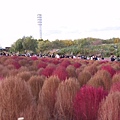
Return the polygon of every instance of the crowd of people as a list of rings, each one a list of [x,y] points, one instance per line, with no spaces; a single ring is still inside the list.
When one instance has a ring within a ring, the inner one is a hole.
[[[58,58],[72,58],[72,59],[76,58],[88,60],[104,60],[106,59],[102,56],[93,55],[89,56],[83,55],[76,56],[74,55],[61,55],[53,53],[54,54],[32,54],[34,53],[30,54],[31,53],[21,54],[12,53],[4,52],[0,52],[0,56],[19,56],[32,57],[32,56],[41,57],[39,58],[43,57]],[[120,56],[118,55],[119,56],[111,55],[109,59],[109,61],[120,61]]]
[[[111,55],[110,60],[113,61],[120,61],[120,56],[118,55],[119,56]]]

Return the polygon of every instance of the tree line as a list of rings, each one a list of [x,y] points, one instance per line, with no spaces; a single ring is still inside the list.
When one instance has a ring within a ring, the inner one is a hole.
[[[40,39],[35,39],[31,36],[25,36],[17,40],[12,44],[10,48],[10,52],[21,53],[21,54],[26,53],[31,53],[40,54],[38,53],[46,54],[50,54],[53,50],[57,52],[59,54],[72,54],[77,55],[82,54],[86,55],[95,54],[103,54],[106,56],[110,55],[111,52],[117,54],[119,54],[119,47],[120,39],[118,38],[114,38],[103,40],[105,39],[94,38],[90,38],[92,37],[78,39],[72,40],[61,40],[57,39],[53,41]]]

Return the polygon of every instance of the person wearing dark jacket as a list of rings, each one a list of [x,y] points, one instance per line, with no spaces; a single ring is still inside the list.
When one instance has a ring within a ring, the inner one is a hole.
[[[111,57],[111,61],[115,61],[115,58],[113,54]]]

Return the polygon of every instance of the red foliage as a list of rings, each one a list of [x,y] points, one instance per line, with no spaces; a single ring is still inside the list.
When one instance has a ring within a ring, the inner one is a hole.
[[[46,59],[42,61],[46,62],[44,61],[51,63],[52,63],[56,65],[60,63],[58,58],[53,58],[55,59],[51,58],[46,58]]]
[[[47,66],[44,70],[43,68],[42,75],[43,75],[47,77],[51,76],[54,70],[55,70],[55,66],[51,66],[53,65],[49,66]]]
[[[108,71],[111,75],[112,76],[117,72],[109,65],[105,65],[107,66],[102,66],[101,69],[104,70]]]
[[[108,94],[107,92],[102,89],[104,88],[96,88],[88,86],[84,86],[84,88],[83,86],[77,94],[74,101],[74,108],[75,116],[75,120],[96,120],[97,118],[97,111],[98,113],[99,104],[104,97]]]
[[[17,62],[15,61],[12,63],[16,69],[18,69],[22,66]]]
[[[103,99],[99,106],[98,115],[98,116],[97,120],[120,120],[120,92],[116,91],[118,92],[115,92],[109,93],[107,97],[105,98],[107,99]]]
[[[108,63],[108,61],[100,61],[99,63],[101,64]]]
[[[82,65],[80,63],[76,62],[74,62],[73,65],[75,68],[78,68]]]
[[[120,74],[120,70],[118,70],[117,69],[116,74]]]
[[[65,68],[66,67],[60,66],[58,66],[54,71],[52,75],[58,76],[60,80],[64,80],[68,78],[68,74]]]
[[[21,57],[15,56],[9,56],[13,59],[17,59]]]
[[[69,60],[68,59],[64,59],[60,64],[61,66],[66,67],[71,64]]]
[[[0,76],[0,81],[4,79],[2,78],[4,77]]]
[[[11,77],[7,78],[7,76],[0,84],[0,120],[17,120],[17,119],[22,111],[31,105],[35,104],[30,88],[30,86],[24,81],[23,81],[20,79],[16,77]]]
[[[32,106],[28,106],[26,109],[25,107],[25,111],[24,109],[20,114],[20,117],[21,115],[24,119],[25,120],[37,120],[38,118],[37,114],[38,116],[37,112],[37,107],[35,105],[31,105]]]
[[[117,82],[113,84],[111,88],[110,92],[114,92],[119,91],[120,93],[120,82]]]
[[[38,65],[38,69],[41,68],[45,68],[47,65],[48,64],[42,61],[40,61],[40,63]]]
[[[59,59],[53,59],[52,62],[53,63],[56,65],[59,64]]]
[[[32,56],[31,59],[34,60],[38,60],[38,58],[34,56]]]

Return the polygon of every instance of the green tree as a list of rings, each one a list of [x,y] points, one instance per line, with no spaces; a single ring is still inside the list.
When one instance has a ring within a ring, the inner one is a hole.
[[[22,39],[18,39],[15,43],[15,50],[19,52],[23,51],[23,43],[22,45],[23,41]]]
[[[10,48],[10,52],[17,52],[16,49],[15,44],[12,44]]]
[[[37,52],[42,52],[43,54],[43,52],[51,50],[51,42],[48,40],[44,40],[46,41],[38,41],[38,47]]]
[[[22,41],[23,49],[29,52],[30,51],[37,53],[36,52],[37,47],[38,49],[38,44],[36,39],[35,38],[34,40],[32,36],[28,37],[24,37],[22,38],[23,42]]]
[[[54,49],[59,49],[65,47],[65,45],[62,40],[54,40],[56,41],[52,41],[51,47]]]
[[[14,44],[13,43],[10,49],[11,52],[22,52],[23,50],[23,45],[22,44],[23,40],[22,39],[18,39]]]

